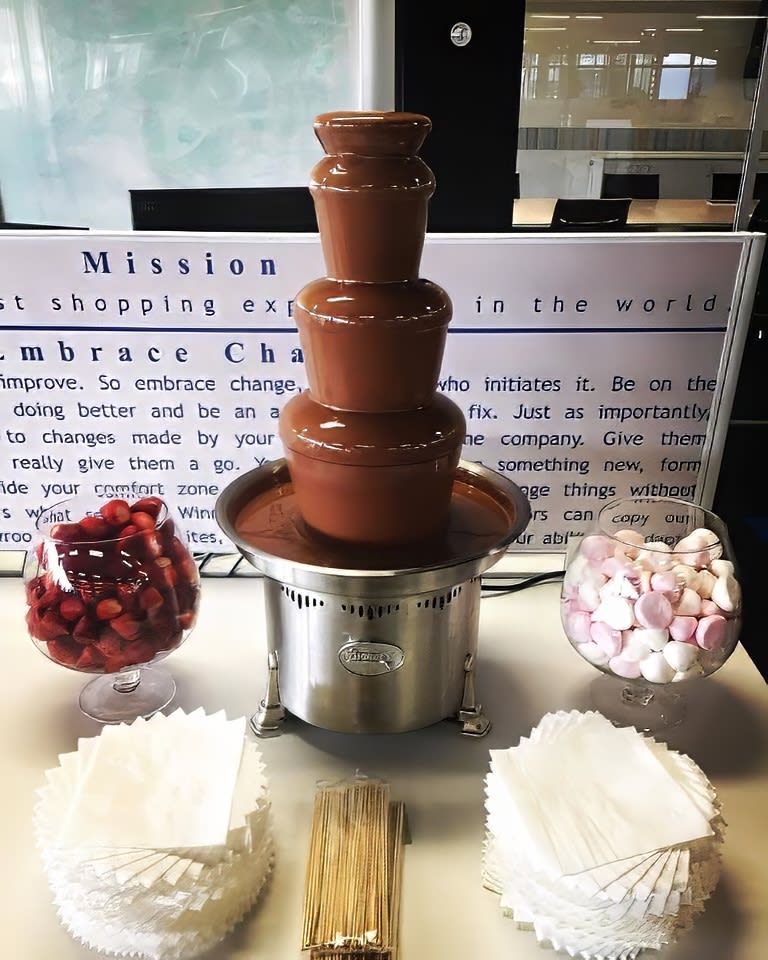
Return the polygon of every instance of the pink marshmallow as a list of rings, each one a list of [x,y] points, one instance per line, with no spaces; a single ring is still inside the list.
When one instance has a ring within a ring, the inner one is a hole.
[[[609,657],[617,656],[621,652],[623,639],[621,631],[611,628],[607,623],[597,621],[592,623],[590,630],[592,641]]]
[[[703,617],[698,624],[695,635],[697,644],[703,649],[710,651],[718,650],[723,646],[727,633],[727,620],[723,616],[712,615],[714,616]]]
[[[580,555],[585,557],[591,565],[599,568],[600,564],[608,558],[613,556],[614,552],[614,546],[612,541],[606,537],[598,534],[585,536],[579,548]]]
[[[570,640],[577,643],[586,643],[591,641],[591,619],[589,613],[581,611],[571,611],[566,615],[565,622],[565,630]]]
[[[626,660],[619,656],[609,659],[609,666],[613,673],[627,679],[637,679],[641,674],[640,665],[638,661],[634,661]]]
[[[688,616],[675,616],[670,623],[668,628],[670,636],[674,641],[695,643],[695,633],[698,623],[697,617]]]
[[[668,627],[674,617],[672,607],[669,601],[663,594],[656,591],[651,591],[640,596],[634,606],[634,614],[637,621],[643,626],[653,629],[662,629]]]

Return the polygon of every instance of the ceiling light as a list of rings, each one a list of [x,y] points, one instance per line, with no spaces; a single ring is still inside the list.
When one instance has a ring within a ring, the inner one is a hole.
[[[703,32],[704,28],[682,27],[676,28],[665,28],[665,32]]]

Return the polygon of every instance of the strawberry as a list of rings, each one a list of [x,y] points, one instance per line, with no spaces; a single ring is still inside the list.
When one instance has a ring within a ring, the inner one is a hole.
[[[123,649],[123,657],[124,665],[132,665],[148,663],[156,656],[156,650],[151,641],[144,639],[130,644]]]
[[[105,660],[121,656],[123,646],[122,641],[119,635],[113,631],[109,630],[105,630],[103,634],[94,642],[93,646],[104,656]]]
[[[177,621],[182,630],[187,630],[192,628],[196,620],[196,611],[186,611],[177,615]]]
[[[100,652],[93,646],[82,647],[76,663],[77,669],[87,671],[100,671],[104,665],[104,658]]]
[[[86,537],[92,540],[96,540],[103,539],[111,535],[111,527],[101,515],[90,515],[83,517],[80,521],[80,526]]]
[[[68,637],[68,628],[60,621],[56,615],[49,611],[44,614],[38,621],[36,634],[38,638],[49,642],[56,639]]]
[[[114,598],[106,598],[97,603],[95,611],[97,617],[101,620],[109,620],[120,615],[123,611],[122,603]]]
[[[85,611],[85,606],[82,601],[78,596],[69,595],[64,597],[59,604],[59,614],[61,618],[67,621],[74,621],[80,619]]]
[[[101,625],[94,626],[91,622],[88,616],[82,616],[75,625],[72,634],[73,639],[78,643],[83,645],[90,644],[99,638]]]
[[[165,505],[160,498],[154,496],[150,496],[136,501],[131,507],[131,512],[144,512],[156,519]]]
[[[59,637],[48,641],[48,651],[54,660],[67,666],[74,667],[79,659],[82,648],[63,637]]]
[[[126,641],[132,641],[137,638],[141,629],[141,624],[128,614],[124,614],[116,617],[110,621],[110,627],[114,630]]]
[[[142,609],[146,611],[151,612],[157,609],[163,605],[164,599],[161,593],[154,586],[149,586],[139,594],[139,604]]]
[[[131,513],[131,523],[141,530],[153,530],[156,525],[156,518],[149,513],[142,511],[133,510]]]
[[[122,526],[128,522],[130,518],[131,512],[129,504],[125,500],[119,499],[113,499],[102,505],[99,512],[109,525],[113,526]]]
[[[69,543],[76,542],[83,539],[83,531],[78,523],[54,523],[50,530],[50,535],[53,540],[62,543]]]

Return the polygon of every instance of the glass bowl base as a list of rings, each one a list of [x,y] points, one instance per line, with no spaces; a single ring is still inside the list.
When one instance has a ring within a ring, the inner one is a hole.
[[[131,722],[139,717],[148,718],[169,704],[175,696],[176,686],[174,678],[165,670],[147,666],[114,674],[99,675],[87,683],[81,691],[79,699],[80,710],[87,716],[102,723],[114,724]]]
[[[653,685],[602,675],[591,683],[591,696],[593,708],[598,711],[617,726],[634,726],[638,731],[652,734],[678,726],[685,718],[686,710],[685,697],[678,691],[673,689],[673,684]]]

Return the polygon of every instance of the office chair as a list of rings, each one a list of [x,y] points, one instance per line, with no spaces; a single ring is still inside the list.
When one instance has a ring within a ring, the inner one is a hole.
[[[631,198],[589,199],[573,199],[559,198],[555,205],[549,229],[558,232],[607,232],[620,230],[626,225],[631,202]]]
[[[659,174],[608,174],[603,174],[601,192],[601,198],[659,199]]]
[[[741,179],[741,173],[713,173],[712,178],[711,200],[717,202],[737,202],[738,192]],[[757,173],[752,198],[760,200],[768,198],[768,173]]]
[[[130,190],[132,221],[134,230],[147,230],[230,232],[318,232],[313,200],[307,186],[297,187],[211,188]]]

